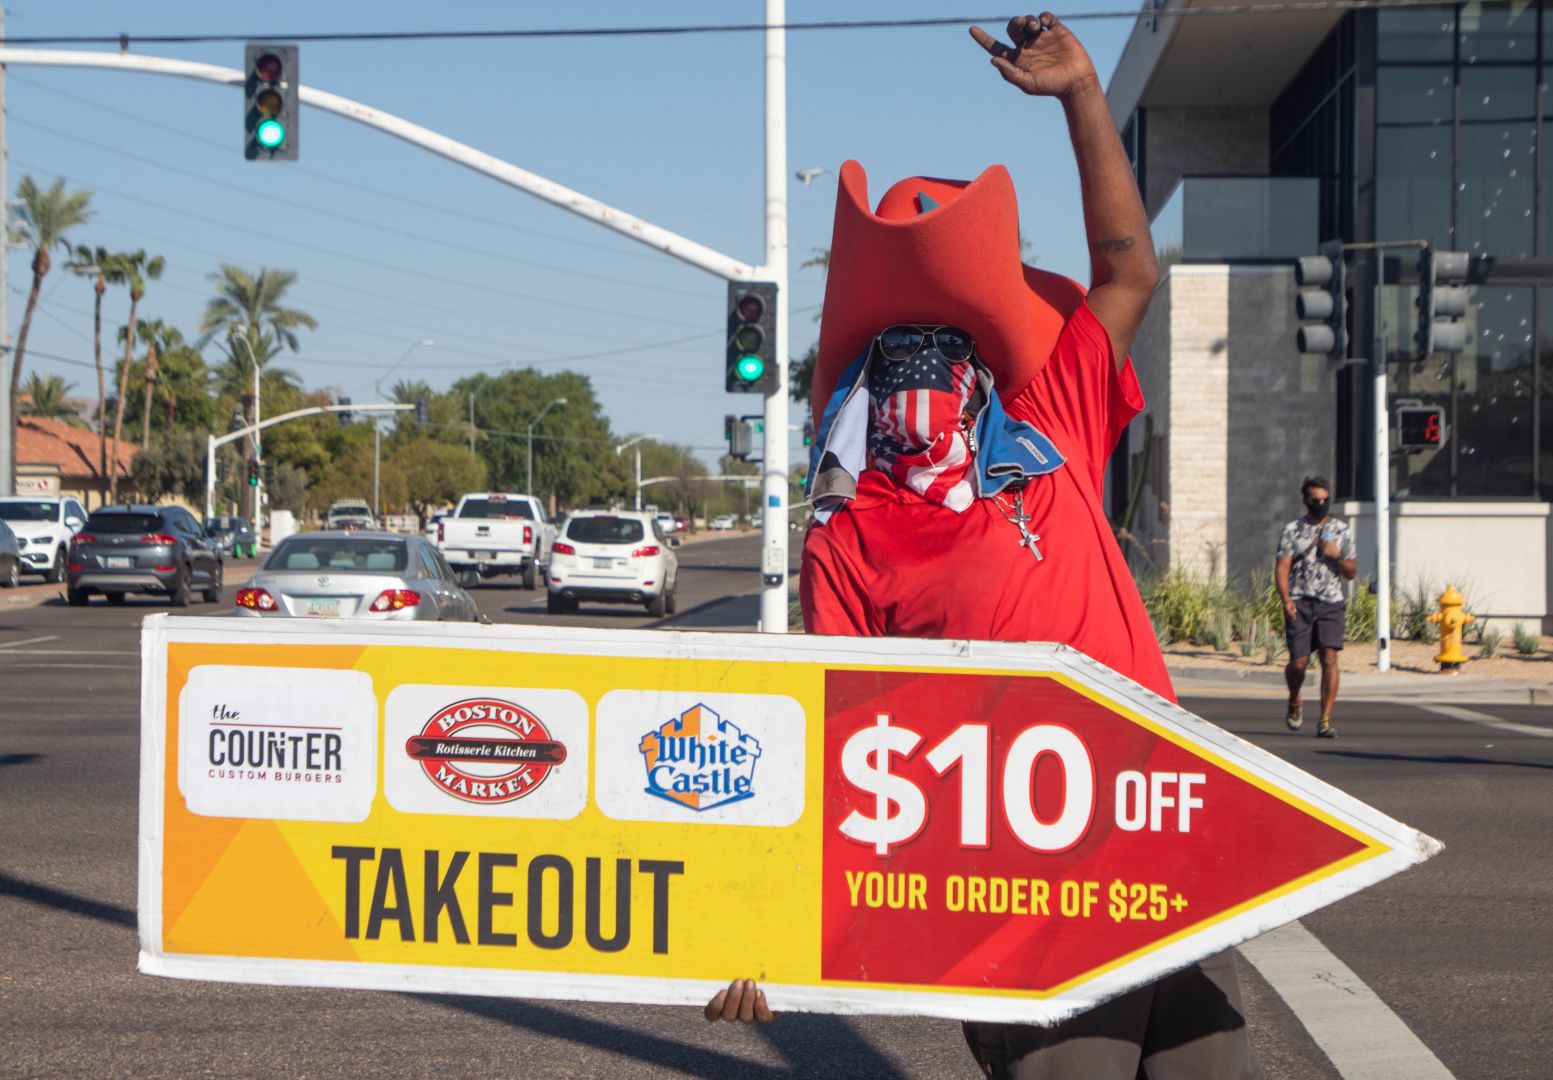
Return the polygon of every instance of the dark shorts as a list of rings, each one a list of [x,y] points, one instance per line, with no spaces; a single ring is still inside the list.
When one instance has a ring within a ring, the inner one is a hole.
[[[1346,606],[1345,602],[1325,602],[1309,598],[1294,598],[1296,613],[1293,619],[1286,619],[1286,643],[1291,659],[1297,660],[1323,649],[1341,650],[1344,645],[1344,635]]]

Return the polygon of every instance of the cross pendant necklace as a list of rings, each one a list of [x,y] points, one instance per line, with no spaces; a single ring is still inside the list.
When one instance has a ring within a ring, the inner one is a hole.
[[[1013,513],[1004,510],[1001,502],[997,497],[993,500],[1005,518],[1016,526],[1020,532],[1019,546],[1028,548],[1038,561],[1044,561],[1044,556],[1036,545],[1041,536],[1031,533],[1026,526],[1031,519],[1023,510],[1022,489],[1014,493]]]

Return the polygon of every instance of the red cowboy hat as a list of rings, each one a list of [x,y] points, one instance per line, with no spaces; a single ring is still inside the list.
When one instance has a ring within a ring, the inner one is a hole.
[[[976,340],[978,355],[993,373],[1000,398],[1007,402],[1025,387],[1046,363],[1064,324],[1083,299],[1084,289],[1071,279],[1021,264],[1018,210],[1012,181],[1006,168],[995,164],[971,182],[914,177],[897,182],[883,197],[876,212],[870,212],[865,171],[857,162],[848,160],[841,169],[818,353],[810,397],[814,416],[821,416],[840,372],[866,348],[881,329],[897,323],[941,323],[962,327]]]

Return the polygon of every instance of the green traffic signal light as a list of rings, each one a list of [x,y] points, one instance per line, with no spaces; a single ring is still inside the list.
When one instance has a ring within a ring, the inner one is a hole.
[[[736,367],[736,371],[739,378],[744,381],[753,383],[761,379],[765,371],[765,363],[759,356],[747,354],[739,358]]]
[[[263,147],[267,149],[273,149],[283,144],[286,137],[285,127],[278,121],[273,119],[265,119],[256,126],[255,133],[255,139]]]

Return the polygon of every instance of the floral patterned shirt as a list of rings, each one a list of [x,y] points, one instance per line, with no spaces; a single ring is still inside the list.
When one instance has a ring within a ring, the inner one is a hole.
[[[1308,598],[1329,603],[1346,601],[1344,579],[1339,568],[1339,563],[1356,557],[1356,546],[1351,529],[1340,519],[1328,517],[1320,525],[1309,522],[1308,516],[1303,515],[1284,526],[1276,552],[1278,557],[1290,557],[1292,561],[1289,578],[1289,593],[1291,598]],[[1328,540],[1336,541],[1342,554],[1339,561],[1321,554],[1320,546]]]

